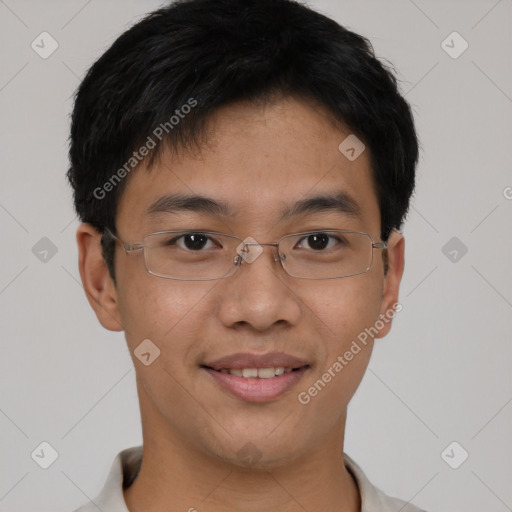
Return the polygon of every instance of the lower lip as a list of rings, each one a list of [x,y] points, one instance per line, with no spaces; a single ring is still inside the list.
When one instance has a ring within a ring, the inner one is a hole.
[[[209,373],[222,388],[227,390],[233,395],[245,401],[252,402],[266,402],[278,398],[293,387],[303,376],[309,367],[305,366],[297,370],[267,379],[261,378],[249,378],[241,377],[227,373],[219,372],[208,368],[202,367],[202,369]]]

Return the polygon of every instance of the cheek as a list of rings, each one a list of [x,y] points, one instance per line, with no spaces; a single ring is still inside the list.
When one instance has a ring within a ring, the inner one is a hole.
[[[149,338],[159,347],[164,348],[172,341],[173,351],[179,352],[181,347],[188,346],[187,340],[193,337],[193,333],[199,326],[197,316],[201,310],[201,305],[213,284],[174,281],[155,277],[146,273],[140,273],[119,283],[119,289],[118,300],[120,313],[129,346],[132,350],[144,339]]]
[[[120,307],[126,338],[136,370],[138,392],[145,419],[161,416],[172,430],[191,443],[197,443],[195,432],[212,432],[211,417],[214,413],[207,408],[207,404],[202,403],[201,390],[196,389],[195,382],[191,380],[192,371],[196,371],[194,348],[200,336],[200,332],[210,317],[205,310],[209,291],[213,285],[202,283],[181,283],[149,276],[142,278],[138,277],[122,288]],[[140,344],[148,338],[158,348],[158,355],[147,367],[137,354],[143,353],[138,347],[145,347],[144,352],[154,353],[154,347]],[[215,436],[213,432],[210,436],[213,442]],[[182,411],[178,416],[175,411]]]
[[[364,374],[370,358],[373,345],[373,338],[367,334],[367,329],[373,326],[378,318],[381,294],[378,280],[366,279],[364,275],[341,281],[309,289],[307,304],[317,328],[320,342],[317,353],[318,358],[317,366],[302,390],[306,392],[305,401],[314,397],[318,406],[325,407],[330,403],[338,404],[336,408],[347,404],[358,386]]]
[[[309,286],[307,292],[302,293],[302,299],[327,337],[326,344],[332,349],[342,350],[345,344],[355,337],[367,327],[374,324],[379,315],[382,290],[381,284],[378,280],[371,278],[370,274],[363,274],[339,280],[324,281],[321,285]]]

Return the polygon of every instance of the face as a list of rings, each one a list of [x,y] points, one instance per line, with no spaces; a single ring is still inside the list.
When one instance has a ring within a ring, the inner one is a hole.
[[[371,336],[362,344],[360,334],[388,313],[376,337],[386,335],[391,325],[389,312],[398,299],[398,288],[403,268],[403,238],[395,232],[389,240],[389,272],[384,277],[382,249],[375,249],[371,267],[367,273],[340,279],[318,280],[300,279],[288,276],[275,258],[275,248],[267,246],[253,263],[244,262],[233,276],[215,281],[182,281],[159,278],[146,272],[142,251],[127,254],[119,244],[115,252],[116,286],[111,282],[95,248],[99,237],[85,241],[86,226],[79,235],[82,278],[100,321],[107,329],[124,330],[135,365],[145,438],[168,440],[197,453],[241,465],[246,455],[265,468],[332,447],[343,436],[346,408],[365,372],[373,344]],[[209,140],[197,152],[166,153],[152,170],[138,169],[129,179],[119,204],[116,223],[118,236],[128,243],[142,242],[145,235],[164,230],[216,231],[273,243],[288,233],[338,229],[369,233],[375,242],[380,240],[380,216],[367,150],[351,162],[337,148],[350,133],[334,127],[321,109],[298,100],[286,99],[264,107],[236,103],[219,110],[209,125]],[[146,212],[156,201],[169,194],[200,195],[229,206],[230,212],[217,213],[188,210]],[[282,216],[283,211],[306,198],[347,194],[358,207],[358,214],[331,208]],[[284,374],[269,378],[248,378],[226,373],[229,369],[285,367]],[[133,353],[146,338],[159,348],[160,355],[146,367]]]

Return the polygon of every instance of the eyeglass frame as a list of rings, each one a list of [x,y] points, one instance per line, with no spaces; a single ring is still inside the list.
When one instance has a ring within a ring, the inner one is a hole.
[[[246,239],[242,239],[236,236],[225,233],[211,231],[193,230],[167,230],[151,233],[144,236],[142,242],[132,243],[128,243],[112,233],[111,229],[105,228],[104,233],[120,243],[127,254],[143,249],[143,255],[145,267],[148,274],[159,278],[183,281],[209,281],[218,280],[233,276],[244,261],[244,257],[237,253],[233,262],[235,270],[231,273],[228,272],[224,275],[218,278],[198,279],[189,279],[177,278],[159,275],[151,271],[148,267],[146,257],[144,250],[145,246],[143,241],[149,236],[167,233],[172,233],[212,235],[218,235],[225,236],[239,240],[244,244],[244,248],[248,246],[273,246],[278,248],[283,239],[293,236],[335,232],[360,234],[368,237],[371,243],[371,259],[367,268],[363,271],[350,275],[325,278],[311,278],[294,276],[289,273],[283,264],[283,256],[277,250],[279,258],[274,257],[275,262],[279,261],[282,268],[287,275],[296,279],[319,280],[340,279],[363,274],[368,272],[373,262],[373,249],[388,249],[388,241],[382,241],[374,242],[372,236],[368,233],[350,230],[342,230],[330,229],[309,231],[287,234],[282,237],[276,242],[258,243],[260,242],[245,242]]]

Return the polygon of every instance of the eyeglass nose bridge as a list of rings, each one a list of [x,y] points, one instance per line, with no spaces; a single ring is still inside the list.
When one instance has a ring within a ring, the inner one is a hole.
[[[234,265],[239,266],[244,262],[251,263],[257,259],[263,250],[259,251],[254,256],[249,256],[250,250],[248,247],[253,246],[259,247],[264,246],[273,246],[278,248],[281,242],[275,242],[263,243],[247,241],[247,243],[244,239],[237,249],[238,254],[234,258]],[[277,250],[277,258],[275,253],[274,256],[274,261],[283,264],[284,261],[286,261],[286,255],[281,254]],[[241,244],[242,248],[240,249]]]

